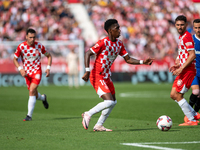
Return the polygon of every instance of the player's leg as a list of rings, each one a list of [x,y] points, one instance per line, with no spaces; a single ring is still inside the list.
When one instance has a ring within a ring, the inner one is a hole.
[[[82,123],[85,129],[88,129],[89,123],[91,116],[105,109],[109,108],[114,105],[115,105],[114,99],[106,83],[102,78],[101,80],[97,80],[97,83],[94,85],[92,86],[94,87],[96,91],[100,98],[101,96],[104,101],[99,103],[88,111],[83,113],[82,115],[83,119]],[[91,83],[93,83],[92,81]]]
[[[194,108],[195,111],[198,112],[200,108],[200,91],[199,88],[200,84],[199,80],[200,82],[200,77],[196,76],[195,78],[197,78],[196,85],[197,87],[196,88],[198,91],[197,98]]]
[[[172,87],[172,89],[170,95],[171,98],[176,101],[181,108],[184,114],[188,117],[189,120],[190,121],[182,124],[180,124],[180,126],[191,125],[198,125],[198,124],[195,119],[194,117],[196,114],[196,112],[194,110],[188,103],[183,96],[185,92],[187,92],[191,84],[192,83],[192,77],[190,78],[190,74],[189,73],[189,77],[187,76],[188,78],[187,77],[187,82],[183,79],[186,79],[186,77],[181,79],[179,77],[181,76],[177,76],[177,78],[176,78]],[[191,79],[191,80],[188,80],[189,79]]]
[[[196,75],[191,85],[192,93],[190,96],[190,98],[189,103],[191,107],[193,107],[197,100],[197,96],[199,95],[199,82],[197,77]]]
[[[49,105],[47,101],[47,97],[46,94],[42,94],[42,96],[38,91],[36,87],[36,93],[35,91],[36,95],[36,99],[39,100],[41,100],[42,101],[45,108],[48,109],[49,107]],[[33,75],[32,83],[36,83],[35,84],[39,85],[42,77],[42,74],[40,70],[38,70],[35,75]]]
[[[38,85],[34,83],[31,83],[29,89],[29,93],[28,108],[28,112],[27,117],[23,120],[26,121],[27,121],[31,120],[35,105],[36,101],[36,97],[37,87]]]
[[[112,131],[111,129],[107,129],[104,127],[103,126],[104,123],[110,114],[113,109],[117,103],[117,101],[115,95],[115,89],[112,81],[111,80],[107,80],[106,83],[108,86],[111,92],[113,99],[115,100],[113,105],[110,107],[103,110],[96,124],[93,129],[95,131]],[[102,96],[103,99],[106,99],[104,98],[106,97]]]

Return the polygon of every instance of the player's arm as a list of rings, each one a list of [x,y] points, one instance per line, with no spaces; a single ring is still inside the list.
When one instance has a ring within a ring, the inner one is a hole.
[[[21,75],[24,77],[26,76],[26,73],[24,69],[20,66],[18,62],[18,58],[14,57],[13,60],[13,61],[15,65],[18,69]]]
[[[176,60],[175,61],[175,65],[171,66],[169,69],[169,71],[173,73],[174,71],[180,67],[179,57],[177,56]]]
[[[87,82],[89,78],[90,72],[90,66],[89,68],[90,61],[90,57],[95,54],[90,50],[89,50],[85,53],[84,60],[86,71],[82,78],[83,80]]]
[[[196,58],[195,51],[196,50],[190,50],[189,52],[188,50],[189,56],[184,64],[180,67],[174,71],[173,70],[173,75],[179,75],[187,66],[191,64],[194,59]]]
[[[52,62],[52,57],[50,53],[48,52],[47,51],[44,55],[48,58],[48,63],[47,68],[45,72],[46,73],[46,77],[49,77],[50,75],[50,70]]]
[[[133,58],[128,55],[127,54],[124,58],[124,59],[126,62],[126,63],[135,65],[140,64],[151,65],[153,61],[153,59],[151,58],[149,58],[145,60],[138,60]]]

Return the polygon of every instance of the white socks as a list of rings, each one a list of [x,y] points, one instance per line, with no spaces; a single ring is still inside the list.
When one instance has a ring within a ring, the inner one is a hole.
[[[41,95],[38,91],[38,95],[37,100],[41,100],[44,101],[45,99],[44,95]]]
[[[104,101],[99,103],[94,107],[87,112],[89,116],[91,116],[103,110],[112,106],[113,105],[115,105],[115,101],[109,100],[104,100]]]
[[[112,106],[108,108],[103,110],[102,113],[97,122],[96,125],[103,125],[104,121],[105,122],[112,110],[115,106],[117,102],[117,100],[115,100],[113,105]]]
[[[195,117],[196,113],[193,108],[189,105],[187,101],[183,98],[183,99],[178,102],[177,102],[181,108],[183,112],[187,117],[189,120],[193,121],[194,119],[194,115]]]
[[[28,107],[28,114],[27,115],[31,117],[32,117],[32,116],[34,109],[36,101],[36,96],[29,96]]]

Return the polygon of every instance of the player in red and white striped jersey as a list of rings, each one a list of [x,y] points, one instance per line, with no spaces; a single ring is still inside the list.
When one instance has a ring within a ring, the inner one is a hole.
[[[184,114],[188,117],[189,121],[179,125],[180,126],[189,126],[198,125],[198,121],[197,121],[200,117],[188,103],[184,97],[183,98],[184,95],[189,89],[194,78],[196,74],[195,63],[194,59],[196,58],[195,54],[194,43],[192,37],[192,35],[186,30],[187,24],[187,19],[185,16],[181,15],[176,18],[175,23],[176,28],[179,34],[180,34],[179,38],[178,51],[178,55],[177,60],[179,60],[179,62],[176,61],[177,63],[169,69],[173,74],[173,75],[177,75],[176,79],[175,79],[171,90],[170,97],[178,103],[182,110]]]
[[[84,128],[87,130],[89,125],[89,123],[91,116],[101,111],[102,111],[102,113],[98,121],[92,130],[97,131],[113,131],[110,129],[106,129],[103,125],[103,124],[109,115],[116,104],[117,102],[115,95],[115,89],[112,80],[110,79],[111,73],[110,69],[113,63],[118,55],[122,56],[127,63],[135,65],[137,64],[141,64],[150,65],[153,61],[153,59],[149,58],[143,61],[144,60],[138,60],[130,57],[125,48],[121,40],[117,39],[120,35],[120,27],[117,20],[113,19],[110,19],[105,22],[104,27],[108,34],[108,36],[100,40],[91,48],[86,52],[85,57],[85,62],[86,72],[83,76],[82,79],[87,82],[90,76],[90,81],[97,93],[104,101],[98,104],[94,107],[88,111],[83,113],[82,115],[83,119],[82,123]],[[93,69],[92,70],[90,74],[90,71],[89,64],[90,60],[90,56],[91,56],[96,54],[96,58]]]
[[[41,55],[44,54],[48,59],[48,65],[46,71],[46,76],[47,78],[50,74],[50,67],[52,62],[52,58],[49,52],[47,52],[45,48],[41,43],[37,42],[35,42],[36,32],[36,31],[32,29],[28,29],[26,35],[26,41],[20,44],[17,48],[15,53],[14,54],[14,58],[13,60],[16,67],[17,67],[21,74],[25,79],[27,87],[29,91],[28,111],[28,113],[24,121],[28,121],[32,120],[32,116],[36,101],[37,100],[35,99],[42,100],[43,104],[46,109],[48,109],[49,105],[45,94],[41,95],[37,90],[37,88],[40,82],[42,77],[41,62]],[[23,63],[23,67],[19,66],[18,59],[20,56],[21,58]]]

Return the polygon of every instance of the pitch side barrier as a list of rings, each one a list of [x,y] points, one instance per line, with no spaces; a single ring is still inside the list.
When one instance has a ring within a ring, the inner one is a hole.
[[[175,77],[170,72],[166,71],[153,72],[151,71],[137,71],[139,72],[129,73],[114,73],[112,74],[112,78],[113,82],[130,82],[133,84],[135,84],[145,82],[160,83],[164,82],[171,83],[174,81]],[[68,75],[65,73],[54,73],[49,76],[51,77],[45,77],[45,74],[43,74],[40,85],[46,86],[50,85],[63,86],[68,86]],[[19,87],[22,86],[26,86],[25,81],[25,79],[19,74],[0,74],[0,87],[4,87],[15,86]],[[90,84],[89,82],[86,84]]]

